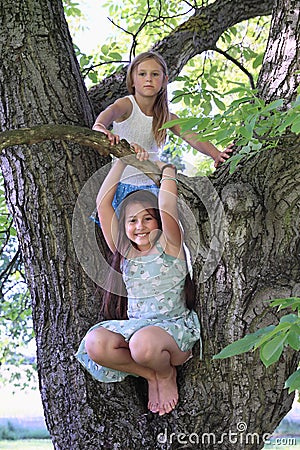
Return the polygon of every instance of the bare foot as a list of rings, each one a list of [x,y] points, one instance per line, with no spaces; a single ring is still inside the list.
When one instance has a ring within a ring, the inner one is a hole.
[[[148,408],[151,412],[155,413],[159,412],[159,401],[158,384],[156,378],[153,380],[148,380]]]
[[[178,401],[178,390],[176,376],[177,378],[177,372],[175,367],[172,367],[169,376],[164,378],[157,377],[158,388],[159,398],[159,412],[158,410],[160,416],[171,412],[175,408]]]

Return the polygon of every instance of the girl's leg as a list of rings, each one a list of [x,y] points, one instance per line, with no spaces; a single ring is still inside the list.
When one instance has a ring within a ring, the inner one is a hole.
[[[149,326],[137,331],[132,337],[129,343],[129,348],[131,353],[131,357],[140,365],[152,369],[156,373],[159,401],[159,414],[162,415],[168,413],[174,409],[178,401],[178,391],[176,377],[177,374],[175,366],[183,364],[191,355],[190,351],[185,352],[181,351],[177,344],[171,335],[161,328],[156,326]]]
[[[158,412],[158,393],[156,376],[154,370],[142,366],[132,359],[128,344],[122,335],[108,330],[102,327],[100,327],[93,330],[86,336],[85,347],[90,358],[97,363],[106,367],[137,375],[143,377],[148,381],[149,391],[149,408],[153,412]]]

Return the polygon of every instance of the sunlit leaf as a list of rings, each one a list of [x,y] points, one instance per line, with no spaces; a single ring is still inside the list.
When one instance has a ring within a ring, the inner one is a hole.
[[[289,377],[286,381],[285,386],[285,388],[289,388],[288,392],[290,393],[296,390],[300,390],[300,369],[299,369],[296,371],[291,375]]]

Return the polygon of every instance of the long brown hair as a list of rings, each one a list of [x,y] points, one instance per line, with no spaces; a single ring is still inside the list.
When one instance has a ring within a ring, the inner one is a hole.
[[[116,251],[111,255],[110,264],[110,269],[107,280],[103,297],[102,312],[105,319],[127,319],[127,292],[122,275],[122,267],[124,259],[132,243],[127,236],[125,230],[126,208],[128,204],[138,203],[142,204],[145,208],[157,221],[159,230],[162,230],[162,224],[158,204],[158,199],[156,195],[146,190],[136,190],[125,197],[117,209],[117,214],[119,215],[118,234],[116,246]],[[184,286],[186,306],[190,309],[194,308],[195,292],[194,284],[187,268],[187,273]],[[158,240],[161,234],[157,232],[156,240]]]
[[[152,128],[155,139],[159,147],[165,143],[166,135],[166,129],[161,130],[160,128],[170,119],[170,113],[168,104],[167,87],[167,79],[168,71],[167,66],[162,56],[155,52],[145,52],[138,55],[134,58],[129,66],[127,73],[126,82],[127,88],[129,93],[134,95],[135,91],[133,84],[133,73],[137,68],[139,64],[145,61],[150,59],[154,59],[161,67],[163,71],[165,79],[161,89],[156,98],[153,108],[153,119]]]

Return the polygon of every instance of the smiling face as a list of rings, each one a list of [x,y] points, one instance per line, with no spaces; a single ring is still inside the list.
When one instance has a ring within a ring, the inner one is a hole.
[[[136,246],[139,251],[147,251],[152,247],[152,243],[155,239],[156,233],[153,232],[158,229],[158,222],[154,215],[154,211],[151,207],[151,205],[144,205],[140,203],[132,203],[126,206],[125,215],[125,231],[128,238]]]

